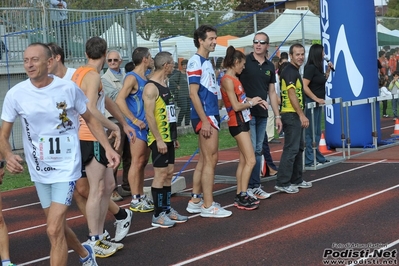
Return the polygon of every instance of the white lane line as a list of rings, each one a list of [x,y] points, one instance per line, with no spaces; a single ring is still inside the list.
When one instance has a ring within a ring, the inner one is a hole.
[[[317,182],[326,179],[343,174],[351,172],[380,163],[381,163],[387,160],[379,160],[381,161],[374,162],[364,165],[347,170],[343,171],[330,175],[311,181],[313,182]],[[46,226],[46,224],[42,224],[30,227],[14,231],[10,231],[9,234],[14,234],[42,227]],[[67,218],[67,220],[72,220],[77,219],[83,217],[83,215],[80,215],[76,216]],[[120,207],[124,207],[130,205],[128,204],[122,204],[124,205],[120,205]],[[274,194],[279,193],[278,191],[274,191],[269,194]],[[234,205],[232,204],[228,205],[224,207],[231,207]],[[133,233],[126,235],[129,236],[137,233]],[[231,162],[238,161],[236,160],[232,160]],[[226,164],[227,162],[225,163],[219,163],[222,164]],[[185,170],[188,171],[190,170]]]
[[[311,182],[316,182],[329,178],[342,174],[354,171],[383,162],[386,160],[382,160],[380,161],[371,163],[354,168],[327,176],[325,177],[320,178],[313,181]],[[151,227],[138,231],[127,234],[127,236],[126,237],[139,234],[144,233],[148,231],[156,229],[155,227]],[[23,264],[18,264],[21,265],[29,265],[32,263],[40,261],[46,260],[50,257],[45,257],[30,261]],[[191,219],[199,216],[199,214],[195,214],[188,217]],[[224,206],[224,208],[228,208],[233,206],[235,204],[232,204]],[[73,219],[82,217],[82,214],[81,216],[77,216],[69,218],[67,219]],[[271,194],[282,193],[280,192],[277,191],[269,193]],[[34,227],[42,227],[46,225],[44,224]],[[23,229],[23,231],[27,231],[31,228],[25,228],[27,229]],[[129,205],[130,204],[124,204],[126,205],[121,205],[121,207]],[[68,252],[72,252],[74,251],[70,251]]]
[[[203,254],[195,257],[188,260],[182,261],[175,264],[176,266],[185,265],[202,259],[222,252],[236,247],[256,240],[286,229],[297,225],[317,218],[325,215],[339,210],[371,198],[390,191],[399,187],[399,184],[380,191],[358,199],[349,202],[330,209],[316,214],[308,217],[286,225],[264,233],[238,242]]]

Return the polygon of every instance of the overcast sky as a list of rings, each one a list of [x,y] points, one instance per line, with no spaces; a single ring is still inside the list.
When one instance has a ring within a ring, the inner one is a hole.
[[[375,6],[386,5],[387,0],[374,0]]]

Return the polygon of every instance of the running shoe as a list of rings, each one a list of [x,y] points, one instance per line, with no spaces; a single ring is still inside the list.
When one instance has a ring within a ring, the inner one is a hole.
[[[298,188],[308,188],[312,187],[312,183],[310,182],[302,181],[301,183],[297,184],[292,184],[291,186]]]
[[[116,248],[117,251],[120,250],[124,247],[124,244],[120,243],[118,243],[111,241],[111,237],[106,229],[105,231],[104,229],[103,239],[101,241],[106,244]]]
[[[207,208],[206,209],[203,205],[201,208],[201,217],[219,218],[223,218],[231,216],[232,212],[224,209],[221,206],[219,203],[213,202],[211,206]]]
[[[238,208],[238,209],[249,210],[253,210],[259,207],[259,204],[254,203],[248,195],[247,196],[243,196],[237,195],[235,198],[234,206]]]
[[[203,204],[203,199],[201,199],[198,203],[194,203],[191,199],[188,203],[187,208],[186,207],[187,212],[192,213],[201,213],[201,207]]]
[[[174,226],[176,222],[171,220],[167,215],[166,212],[162,212],[157,216],[159,217],[155,217],[153,214],[152,221],[152,226],[156,227],[165,228],[169,228]]]
[[[121,220],[117,220],[114,222],[114,226],[116,227],[115,237],[115,241],[118,242],[125,238],[129,231],[131,224],[133,213],[131,210],[127,209],[125,209],[126,214],[127,212],[127,216],[125,219]]]
[[[95,254],[95,257],[104,258],[111,256],[116,253],[117,249],[115,246],[112,246],[107,244],[102,241],[104,240],[98,240],[94,242],[87,240],[87,241],[82,244],[85,245],[91,245]]]
[[[247,194],[252,197],[256,197],[258,199],[266,199],[270,197],[272,195],[266,192],[262,189],[261,185],[258,186],[260,187],[248,188],[247,190]]]
[[[169,219],[177,223],[183,223],[187,221],[188,219],[188,217],[186,216],[180,215],[177,211],[172,208],[171,208],[169,213],[166,215],[170,218]]]
[[[88,251],[88,256],[85,258],[80,258],[80,262],[82,263],[82,266],[98,266],[95,256],[94,251],[91,245],[85,243],[81,245]],[[16,266],[15,264],[11,264],[8,266]]]
[[[292,185],[288,186],[277,186],[277,184],[274,188],[279,191],[282,192],[288,193],[291,194],[299,192],[299,189],[296,187]]]
[[[130,205],[130,210],[137,212],[149,212],[154,211],[154,205],[150,205],[150,203],[145,199],[141,199],[136,203],[131,202]]]
[[[118,193],[119,192],[115,190],[115,191],[112,192],[111,196],[111,200],[115,202],[122,201],[123,199],[123,197]]]

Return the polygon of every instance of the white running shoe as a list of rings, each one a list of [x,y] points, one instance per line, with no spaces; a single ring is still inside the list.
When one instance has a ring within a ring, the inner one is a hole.
[[[213,202],[211,206],[207,208],[206,209],[203,205],[201,208],[201,217],[202,217],[223,218],[231,216],[232,213],[233,212],[223,209],[219,203]]]
[[[189,201],[186,209],[188,211],[186,212],[193,213],[201,213],[201,207],[203,204],[203,199],[202,199],[197,203],[192,202],[192,200]]]
[[[90,244],[85,243],[81,245],[88,251],[88,256],[85,258],[80,258],[80,262],[82,263],[82,266],[98,266],[97,262],[96,261],[95,254],[93,248]],[[9,265],[13,265],[15,264],[11,264]]]
[[[133,213],[132,211],[128,209],[124,209],[127,214],[127,216],[125,219],[121,220],[116,220],[114,223],[115,228],[116,226],[115,237],[115,241],[118,242],[125,238],[129,231],[131,224]]]
[[[259,186],[260,187],[248,188],[247,190],[247,194],[252,197],[256,197],[258,199],[266,199],[270,197],[272,195],[266,192]]]

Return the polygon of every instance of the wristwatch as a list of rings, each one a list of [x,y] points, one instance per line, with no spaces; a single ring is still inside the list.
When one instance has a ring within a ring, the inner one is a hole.
[[[5,167],[5,162],[6,164],[5,160],[0,160],[0,169],[1,169]]]

